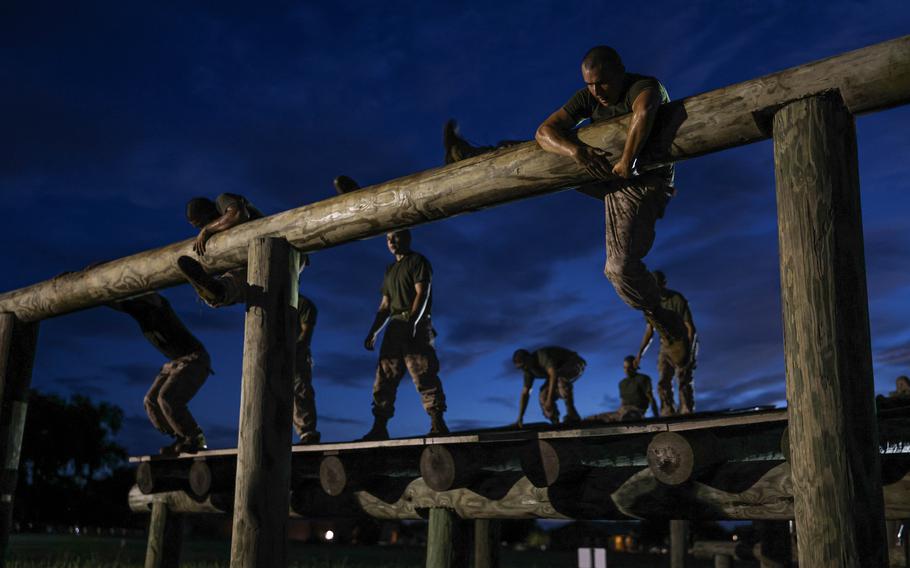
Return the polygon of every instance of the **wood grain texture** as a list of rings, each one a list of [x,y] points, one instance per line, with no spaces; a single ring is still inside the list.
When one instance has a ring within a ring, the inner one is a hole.
[[[773,119],[787,395],[789,406],[789,438],[797,530],[801,543],[799,558],[800,566],[849,567],[884,566],[887,561],[874,392],[854,119],[836,92],[792,102],[777,112]]]
[[[500,564],[501,521],[489,519],[478,519],[474,521],[474,568],[499,568]]]
[[[181,516],[170,512],[165,501],[155,501],[152,506],[144,568],[179,568],[182,545],[182,520]]]
[[[434,508],[430,510],[427,536],[426,557],[426,568],[457,568],[456,559],[455,537],[457,530],[458,517],[450,510],[442,508]]]
[[[685,568],[687,564],[687,559],[689,544],[689,520],[670,520],[670,564],[671,568]]]
[[[231,554],[231,568],[278,567],[286,565],[291,458],[291,421],[292,381],[294,369],[297,287],[299,255],[283,238],[257,238],[251,242],[249,249],[248,280],[238,449]]]
[[[213,236],[202,261],[209,271],[221,271],[244,264],[247,246],[255,237],[282,236],[303,252],[311,252],[379,234],[588,183],[593,179],[569,159],[542,151],[535,142],[528,142],[436,169],[429,170],[250,222]],[[664,105],[640,162],[647,167],[682,160],[769,138],[768,110],[825,90],[839,90],[853,113],[869,112],[907,103],[910,98],[910,35]],[[183,282],[175,263],[179,255],[192,254],[189,239],[0,295],[0,311],[12,312],[25,321],[40,320]],[[622,153],[629,121],[629,115],[582,129],[578,137],[617,156]]]
[[[0,567],[5,562],[12,522],[14,499],[18,480],[21,446],[25,427],[28,404],[28,397],[38,338],[38,323],[24,323],[15,318],[5,316],[2,320],[4,328],[2,336],[8,345],[0,345],[0,357],[6,352],[3,373],[0,377],[0,392],[2,396],[0,403]]]

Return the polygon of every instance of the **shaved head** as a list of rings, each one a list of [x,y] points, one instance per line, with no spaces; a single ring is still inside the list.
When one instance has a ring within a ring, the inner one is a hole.
[[[620,55],[612,48],[608,46],[602,45],[591,48],[584,56],[582,62],[582,68],[589,69],[600,68],[611,71],[624,71],[624,67]]]

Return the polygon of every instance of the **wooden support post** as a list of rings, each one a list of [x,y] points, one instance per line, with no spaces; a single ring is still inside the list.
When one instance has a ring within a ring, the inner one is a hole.
[[[12,523],[13,501],[17,484],[20,453],[26,418],[28,397],[38,333],[38,323],[29,324],[21,322],[11,313],[0,313],[0,469],[0,534],[0,566],[4,566]]]
[[[732,556],[719,554],[714,556],[714,568],[732,568]]]
[[[452,510],[443,508],[431,508],[429,515],[426,564],[426,568],[457,568],[467,564],[459,561],[463,553],[460,539],[460,519]]]
[[[250,242],[248,258],[248,283],[238,447],[231,557],[231,568],[271,568],[286,566],[291,456],[291,411],[299,254],[282,238],[257,238]]]
[[[882,492],[873,381],[854,119],[836,92],[794,101],[781,108],[773,118],[787,395],[789,406],[790,463],[792,468],[795,519],[800,542],[799,566],[850,567],[884,566],[886,562]]]
[[[671,568],[685,568],[688,549],[689,531],[689,522],[685,520],[670,520],[670,546]]]
[[[492,519],[478,519],[474,521],[474,568],[499,568],[499,556],[501,529],[501,521]]]
[[[146,554],[144,568],[177,568],[180,563],[180,557],[182,545],[182,516],[170,512],[166,503],[162,500],[155,500],[152,505]]]

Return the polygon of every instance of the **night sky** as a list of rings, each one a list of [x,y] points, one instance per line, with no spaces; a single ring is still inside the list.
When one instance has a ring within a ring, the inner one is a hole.
[[[0,228],[0,290],[12,290],[100,260],[117,258],[195,235],[183,217],[188,198],[240,192],[268,215],[332,196],[331,179],[342,172],[368,185],[442,165],[442,123],[455,116],[467,138],[477,143],[531,138],[537,125],[581,87],[579,59],[592,44],[611,44],[623,55],[628,71],[658,76],[675,100],[910,33],[910,4],[903,2],[728,2],[603,3],[595,2],[259,2],[44,2],[7,0],[0,4],[0,184],[4,215]],[[564,192],[416,228],[413,246],[435,266],[433,318],[452,428],[498,426],[515,420],[521,379],[509,361],[515,348],[559,344],[578,351],[588,362],[587,372],[576,384],[576,402],[583,416],[617,408],[623,356],[636,351],[645,325],[640,314],[623,305],[603,275],[603,205],[576,192]],[[695,393],[699,410],[785,403],[772,145],[769,141],[681,163],[677,171],[678,195],[670,204],[647,264],[666,271],[670,286],[689,297],[702,342]],[[910,204],[910,107],[857,118],[876,391],[891,391],[897,374],[910,374],[910,247],[906,219]],[[384,267],[392,260],[381,237],[315,253],[300,287],[320,307],[314,350],[319,427],[325,440],[351,440],[369,429],[371,391],[376,355],[361,347],[377,306]],[[168,440],[151,429],[141,399],[163,361],[128,316],[102,307],[43,322],[32,386],[66,396],[78,393],[120,405],[128,418],[117,440],[135,454],[154,451]],[[197,301],[188,285],[163,291],[212,355],[215,372],[191,404],[213,447],[235,447],[242,351],[243,307],[213,310]],[[392,436],[424,433],[429,421],[407,376],[400,389]],[[642,370],[655,377],[656,349],[651,348]],[[525,420],[542,420],[534,395]]]

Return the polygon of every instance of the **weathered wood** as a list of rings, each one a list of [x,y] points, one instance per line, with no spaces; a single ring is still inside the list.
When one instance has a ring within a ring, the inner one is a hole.
[[[590,182],[592,178],[569,159],[545,152],[531,141],[443,167],[402,178],[247,223],[212,237],[203,260],[208,270],[221,271],[244,264],[247,244],[256,237],[281,236],[306,253],[401,228],[457,215]],[[904,37],[663,105],[641,162],[651,166],[689,158],[769,138],[764,112],[771,108],[826,90],[839,89],[852,113],[871,112],[910,101],[910,37]],[[106,303],[143,292],[183,283],[175,262],[180,255],[191,254],[191,239],[0,295],[0,311],[14,312],[23,321],[34,321]],[[582,129],[579,138],[616,156],[621,155],[630,117],[626,116]]]
[[[8,314],[3,314],[0,320],[0,368],[4,372],[0,377],[0,458],[0,521],[0,568],[4,565],[9,542],[15,493],[18,479],[21,445],[25,426],[29,391],[38,335],[38,323],[22,323]]]
[[[873,380],[854,118],[836,92],[791,102],[776,113],[773,120],[787,391],[789,406],[790,463],[792,467],[797,531],[800,539],[799,558],[800,566],[885,566],[886,559],[877,424],[875,417]]]
[[[139,464],[136,470],[136,484],[143,493],[149,494],[177,490],[183,490],[190,487],[189,478],[192,465],[184,461],[162,460],[150,460]]]
[[[230,514],[233,508],[233,496],[229,494],[210,494],[204,499],[197,499],[183,491],[171,491],[149,495],[142,493],[138,486],[133,486],[129,492],[128,499],[130,510],[137,513],[146,513],[151,512],[155,502],[165,502],[170,512],[177,514]]]
[[[670,520],[670,559],[671,568],[684,568],[687,564],[686,560],[689,547],[688,543],[689,537],[689,521],[683,520]]]
[[[462,565],[456,563],[457,546],[455,541],[458,533],[458,517],[451,510],[443,508],[434,508],[430,510],[427,538],[426,557],[426,568],[457,568]]]
[[[237,466],[231,551],[231,567],[281,567],[286,565],[291,458],[291,411],[296,315],[299,255],[283,238],[256,238],[249,245],[248,283]]]
[[[520,455],[522,470],[529,480],[537,487],[548,487],[560,480],[564,481],[582,474],[585,470],[582,457],[583,451],[579,442],[575,440],[535,440],[529,442],[522,447]]]
[[[499,568],[501,528],[501,521],[489,519],[478,519],[474,521],[474,568]]]
[[[182,516],[170,512],[165,501],[155,501],[152,507],[144,568],[179,568],[182,545]]]
[[[719,554],[714,556],[714,568],[732,568],[732,557],[725,555]]]
[[[696,558],[706,559],[715,558],[719,556],[742,561],[752,561],[758,559],[758,550],[759,546],[757,543],[722,541],[695,541],[690,550],[691,555]]]
[[[445,491],[466,486],[478,476],[481,463],[476,451],[469,447],[461,445],[447,445],[435,444],[425,447],[420,458],[420,472],[426,484],[435,491]]]
[[[188,475],[188,484],[193,494],[197,497],[202,498],[213,492],[218,493],[233,492],[236,478],[236,461],[225,459],[208,460],[204,459],[194,459]]]
[[[347,489],[353,489],[358,485],[353,480],[346,465],[339,456],[332,455],[323,457],[320,463],[319,474],[320,483],[322,488],[325,493],[331,496],[339,496]]]
[[[387,453],[381,456],[370,452],[356,451],[326,455],[319,461],[318,476],[322,488],[327,495],[335,497],[345,492],[367,490],[382,492],[386,485],[399,486],[401,480],[412,480],[421,476],[420,469],[419,448],[406,447],[391,455]]]
[[[693,479],[702,471],[725,460],[723,449],[715,436],[709,433],[690,432],[685,434],[674,432],[664,432],[654,436],[647,448],[648,466],[660,482],[670,485],[679,485]]]

